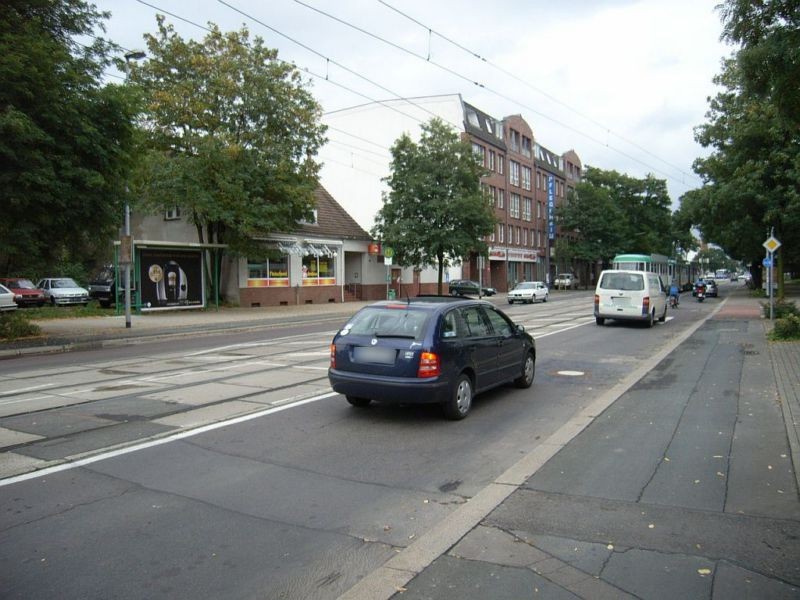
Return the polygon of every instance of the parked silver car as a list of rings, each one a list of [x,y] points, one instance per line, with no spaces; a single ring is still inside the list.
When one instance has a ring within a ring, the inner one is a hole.
[[[545,284],[540,281],[535,281],[531,282],[522,282],[517,284],[512,290],[508,292],[507,297],[509,304],[513,304],[514,302],[531,303],[538,301],[547,302],[549,294],[549,292]]]
[[[46,278],[41,280],[37,283],[37,287],[42,290],[48,301],[53,305],[59,305],[78,304],[87,305],[89,301],[89,291],[80,286],[72,278]]]
[[[4,312],[7,311],[12,311],[17,309],[17,304],[15,301],[15,294],[11,290],[0,284],[0,311]]]

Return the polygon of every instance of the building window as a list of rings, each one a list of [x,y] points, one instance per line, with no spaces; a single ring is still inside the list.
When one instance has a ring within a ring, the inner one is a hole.
[[[179,206],[176,205],[165,209],[164,220],[179,220],[181,217],[181,211]]]
[[[532,209],[532,199],[527,197],[523,198],[522,214],[522,218],[527,221],[531,221],[532,215],[531,213]]]
[[[525,156],[529,158],[532,156],[532,150],[531,152],[532,144],[531,139],[523,135],[521,138],[521,153]]]
[[[505,191],[502,189],[498,189],[497,202],[497,207],[500,209],[504,209],[504,207]]]
[[[509,180],[511,184],[515,186],[519,186],[520,182],[520,164],[515,161],[509,160]]]
[[[479,165],[484,166],[485,164],[485,148],[479,144],[472,142],[472,149],[475,156],[476,161]]]
[[[495,169],[496,154],[494,150],[489,150],[488,157],[489,162],[488,167],[489,170],[494,171]]]
[[[528,229],[526,228],[527,229],[523,229],[522,234],[523,234],[522,245],[527,247],[528,243]]]
[[[302,286],[331,285],[336,285],[335,266],[335,259],[330,256],[317,256],[312,255],[303,257],[302,262]]]
[[[297,222],[301,225],[318,225],[317,217],[318,219],[318,213],[317,209],[312,209],[310,219],[301,219]]]
[[[526,190],[531,190],[531,177],[532,171],[530,167],[522,166],[522,187]]]
[[[489,186],[489,203],[492,207],[496,205],[497,192],[497,188],[494,186]]]
[[[498,160],[497,164],[498,168],[498,173],[500,174],[504,174],[504,158],[502,155],[498,155],[497,160]]]
[[[520,133],[513,129],[510,129],[510,146],[512,150],[519,153],[520,151]]]
[[[520,218],[520,195],[515,193],[510,193],[510,205],[509,209],[511,217],[516,218]]]
[[[504,243],[504,228],[503,224],[498,224],[498,238],[500,243]]]
[[[516,234],[515,241],[518,246],[520,244],[521,234],[521,227],[517,226],[516,229]]]
[[[538,170],[536,173],[536,189],[541,189],[541,174]]]
[[[270,251],[266,255],[253,258],[248,256],[248,274],[247,287],[289,287],[288,264],[288,255],[275,251]]]
[[[513,242],[513,227],[512,225],[508,225],[508,236],[507,240],[508,240],[507,244],[512,244]]]

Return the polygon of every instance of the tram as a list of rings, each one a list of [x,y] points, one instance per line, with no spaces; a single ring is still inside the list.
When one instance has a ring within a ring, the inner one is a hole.
[[[629,270],[635,270],[655,273],[659,275],[665,287],[669,286],[673,280],[677,282],[680,288],[685,291],[690,290],[699,273],[697,264],[693,262],[687,262],[681,259],[675,259],[659,254],[621,254],[614,257],[612,264],[612,269]]]

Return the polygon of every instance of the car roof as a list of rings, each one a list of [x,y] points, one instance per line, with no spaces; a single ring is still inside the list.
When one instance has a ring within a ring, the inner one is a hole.
[[[483,300],[457,296],[422,295],[418,296],[394,300],[384,300],[366,306],[365,308],[385,308],[390,309],[409,308],[431,312],[435,312],[447,310],[451,307],[456,305],[461,306],[471,304],[477,305],[492,306],[492,304]]]

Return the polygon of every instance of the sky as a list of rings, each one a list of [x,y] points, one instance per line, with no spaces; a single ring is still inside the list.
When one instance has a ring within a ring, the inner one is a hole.
[[[404,132],[414,137],[439,103],[436,97],[458,97],[497,118],[520,113],[532,128],[536,142],[559,154],[574,149],[584,164],[643,178],[648,172],[666,181],[675,209],[682,194],[702,184],[690,167],[695,159],[709,152],[694,141],[693,129],[704,123],[709,101],[718,91],[712,80],[733,48],[720,41],[722,26],[716,6],[721,0],[552,0],[440,1],[420,0],[176,0],[94,0],[98,9],[111,12],[104,35],[126,49],[145,49],[143,34],[156,32],[156,13],[164,14],[182,37],[201,40],[207,32],[183,19],[203,26],[212,21],[224,31],[246,27],[304,72],[309,89],[321,105],[330,141],[320,152],[322,186],[368,231],[382,202],[392,142]]]

